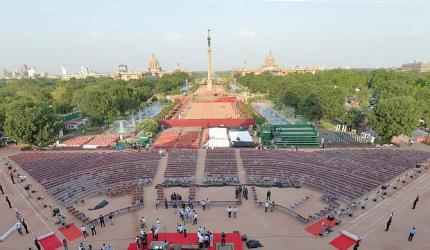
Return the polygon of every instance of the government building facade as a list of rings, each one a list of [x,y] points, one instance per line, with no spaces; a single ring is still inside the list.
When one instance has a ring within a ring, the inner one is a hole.
[[[309,67],[303,67],[285,68],[281,67],[276,64],[275,59],[271,51],[266,57],[263,64],[257,69],[248,68],[246,65],[238,68],[234,68],[232,72],[233,75],[241,75],[243,76],[247,74],[252,74],[259,75],[265,72],[268,72],[274,75],[281,76],[286,75],[292,73],[310,73],[315,74],[317,71],[324,70],[324,66],[320,65],[321,66]]]

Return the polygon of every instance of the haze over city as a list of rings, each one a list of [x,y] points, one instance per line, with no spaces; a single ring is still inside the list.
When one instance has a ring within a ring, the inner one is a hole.
[[[349,66],[354,67],[396,67],[406,62],[419,61],[430,61],[430,20],[428,16],[430,2],[423,0],[293,0],[229,1],[225,0],[145,1],[26,1],[18,0],[2,2],[1,29],[0,68],[16,69],[24,64],[35,66],[40,71],[58,73],[63,65],[77,72],[82,64],[94,71],[103,72],[115,70],[118,64],[127,64],[132,71],[146,69],[151,54],[155,53],[164,69],[173,69],[178,61],[186,69],[201,70],[206,69],[206,30],[209,26],[213,31],[213,70],[229,70],[246,62],[250,66],[259,66],[270,49],[273,53],[279,65],[292,67],[297,65],[304,66],[323,64],[329,67]]]

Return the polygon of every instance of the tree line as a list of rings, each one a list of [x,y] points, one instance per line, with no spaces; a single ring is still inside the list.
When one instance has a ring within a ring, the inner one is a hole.
[[[276,103],[294,107],[297,114],[301,114],[310,121],[319,121],[323,119],[340,119],[348,125],[355,127],[366,120],[369,124],[382,138],[386,143],[394,136],[402,134],[408,135],[420,125],[426,126],[420,123],[421,118],[425,123],[430,124],[430,74],[414,72],[403,72],[381,69],[369,71],[361,70],[348,70],[336,69],[334,70],[321,71],[314,74],[289,74],[285,76],[277,76],[267,73],[256,75],[235,76],[238,83],[247,87],[251,92],[265,94]],[[349,99],[354,100],[359,106],[346,105]],[[372,99],[373,105],[368,105]]]
[[[73,79],[66,81],[55,79],[38,78],[34,79],[15,79],[0,82],[0,131],[4,131],[7,136],[17,139],[21,142],[36,145],[43,144],[52,140],[64,125],[60,118],[64,114],[79,110],[83,115],[87,116],[95,123],[104,123],[125,116],[138,110],[142,103],[157,94],[173,94],[180,93],[180,86],[190,78],[186,73],[180,72],[171,73],[158,78],[146,78],[127,81],[117,80],[110,78],[99,78],[89,77],[85,79]]]

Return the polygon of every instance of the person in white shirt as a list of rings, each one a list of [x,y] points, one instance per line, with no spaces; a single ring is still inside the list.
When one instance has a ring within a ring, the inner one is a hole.
[[[265,210],[266,214],[269,207],[269,203],[267,200],[265,203]]]
[[[227,209],[228,214],[228,218],[231,218],[232,210],[231,206],[230,205]]]
[[[141,229],[145,230],[146,226],[146,221],[144,217],[141,217],[140,221],[140,225]]]
[[[236,218],[237,216],[237,208],[235,205],[232,210],[233,214],[233,217]]]
[[[210,233],[209,239],[210,243],[210,247],[213,247],[214,236],[213,233]]]
[[[197,222],[198,216],[196,212],[195,211],[193,218],[193,225],[197,224]]]
[[[85,225],[82,225],[81,230],[83,234],[83,235],[85,239],[88,235],[89,236],[86,230],[86,229]]]
[[[160,227],[160,220],[158,217],[156,221],[157,228],[159,231]]]
[[[204,237],[201,235],[198,236],[199,248],[202,249],[203,247],[203,245]]]
[[[209,209],[210,207],[210,201],[207,197],[206,202],[206,208]]]

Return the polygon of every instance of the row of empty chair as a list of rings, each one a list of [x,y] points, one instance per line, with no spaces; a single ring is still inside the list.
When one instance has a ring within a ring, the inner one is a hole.
[[[164,178],[163,183],[167,184],[171,186],[187,186],[195,182],[195,176],[197,161],[197,156],[198,150],[183,150],[173,150],[169,153],[167,166],[164,174]]]
[[[277,186],[300,186],[305,185],[326,193],[334,194],[337,198],[347,201],[353,200],[367,193],[373,189],[399,175],[408,169],[415,167],[415,165],[424,161],[430,159],[430,153],[422,151],[414,150],[382,149],[346,149],[344,150],[329,150],[313,152],[296,152],[276,150],[267,151],[255,150],[241,150],[241,155],[244,167],[246,171],[249,182],[256,185]]]
[[[368,143],[359,136],[348,132],[324,132],[320,134],[323,139],[324,137],[324,143],[327,144],[347,144],[345,145],[352,144]]]
[[[203,183],[209,185],[216,185],[235,184],[239,183],[238,176],[237,164],[236,162],[235,151],[231,149],[211,149],[207,151],[205,162],[204,176]]]
[[[79,200],[98,194],[108,193],[108,190],[116,186],[126,184],[147,185],[151,183],[157,169],[160,157],[158,153],[154,151],[147,152],[124,152],[94,153],[81,152],[65,153],[51,153],[31,152],[18,154],[10,157],[43,186],[48,192],[65,205],[68,205]]]

